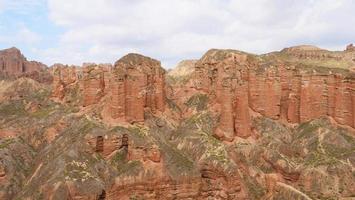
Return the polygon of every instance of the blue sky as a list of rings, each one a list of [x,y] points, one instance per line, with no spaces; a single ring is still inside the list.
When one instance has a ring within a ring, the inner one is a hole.
[[[28,59],[41,61],[49,65],[59,62],[69,64],[80,64],[84,62],[97,62],[112,63],[122,56],[130,52],[140,53],[162,61],[163,66],[169,68],[175,65],[179,60],[201,57],[209,48],[228,48],[237,49],[254,53],[264,53],[281,49],[285,47],[301,44],[311,44],[333,50],[343,50],[348,43],[355,43],[355,1],[348,0],[199,0],[0,0],[0,49],[17,46]]]

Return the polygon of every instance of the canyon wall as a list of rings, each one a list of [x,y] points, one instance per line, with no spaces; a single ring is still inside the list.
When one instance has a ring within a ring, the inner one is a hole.
[[[144,111],[146,107],[154,113],[158,111],[164,111],[165,103],[165,82],[164,71],[161,67],[159,61],[137,54],[128,54],[117,61],[114,66],[113,71],[113,75],[111,81],[111,100],[110,104],[111,108],[111,117],[115,119],[120,118],[124,118],[130,122],[140,122],[144,121]]]
[[[235,136],[246,138],[252,135],[251,118],[257,113],[275,120],[281,120],[288,123],[300,123],[324,116],[329,116],[333,118],[340,124],[355,127],[354,74],[345,69],[300,66],[278,60],[258,59],[255,55],[233,50],[209,50],[200,60],[196,62],[192,77],[187,85],[193,85],[194,89],[209,96],[210,102],[218,107],[219,122],[215,130],[215,136],[223,140],[232,141]],[[73,83],[78,83],[83,97],[82,102],[84,107],[98,103],[103,97],[107,96],[106,103],[108,115],[113,119],[129,122],[144,122],[144,114],[147,109],[153,113],[163,112],[165,108],[165,72],[161,67],[159,61],[137,54],[128,54],[117,61],[113,67],[109,65],[84,64],[82,68],[57,65],[53,66],[53,97],[64,99],[66,88]],[[291,48],[283,51],[290,52],[303,52]],[[311,52],[324,51],[311,48],[306,54]],[[313,55],[317,58],[323,56]]]
[[[264,55],[256,55],[234,50],[210,50],[200,60],[180,63],[180,69],[165,81],[165,73],[159,61],[137,54],[129,54],[121,58],[113,65],[85,63],[80,67],[57,64],[49,69],[54,79],[52,85],[38,83],[28,79],[19,79],[10,84],[11,80],[1,80],[0,96],[10,97],[0,102],[0,158],[0,181],[4,187],[0,187],[0,199],[31,199],[35,198],[56,199],[280,199],[314,199],[336,199],[354,196],[352,169],[354,155],[349,153],[354,145],[355,111],[355,75],[345,66],[328,68],[314,64],[319,61],[331,64],[337,59],[332,52],[309,46],[302,46]],[[341,58],[338,63],[353,56],[350,46],[344,53],[336,52]]]
[[[274,62],[258,61],[251,55],[242,52],[231,50],[210,50],[197,62],[194,75],[195,88],[201,92],[209,95],[210,99],[220,107],[220,117],[218,126],[215,131],[215,135],[219,138],[230,141],[236,136],[245,138],[251,135],[251,116],[255,112],[267,117],[277,120],[281,120],[291,123],[300,123],[324,116],[329,116],[333,118],[340,124],[355,127],[354,121],[355,115],[354,107],[355,103],[354,98],[355,92],[354,81],[355,83],[354,74],[345,69],[334,69],[318,67],[309,67],[295,66],[291,64],[278,61]],[[315,57],[323,57],[321,54]]]
[[[88,65],[90,66],[83,67],[82,72],[83,70],[83,77],[82,81],[83,87],[83,107],[88,106],[99,102],[102,97],[104,96],[105,84],[104,76],[104,72],[103,68],[96,65]]]
[[[0,52],[0,76],[11,77],[17,77],[24,74],[42,70],[46,68],[46,65],[43,64],[39,62],[33,61],[27,61],[27,60],[18,49],[13,47],[8,49],[2,50]]]
[[[51,67],[51,72],[53,77],[53,81],[52,86],[53,87],[52,92],[52,97],[57,98],[61,100],[65,97],[66,93],[66,88],[71,84],[75,83],[78,79],[79,78],[77,70],[75,66],[69,66],[60,64],[56,64]]]
[[[76,83],[80,89],[79,91],[82,96],[82,101],[81,105],[85,107],[99,103],[106,95],[108,100],[105,104],[108,108],[109,115],[111,118],[129,122],[144,122],[144,113],[146,109],[150,110],[152,113],[163,112],[165,108],[165,71],[161,66],[159,61],[137,54],[128,54],[116,62],[114,66],[102,64],[85,63],[82,67],[68,66],[57,64],[52,67],[52,72],[54,79],[53,84],[52,97],[63,100],[70,90]]]

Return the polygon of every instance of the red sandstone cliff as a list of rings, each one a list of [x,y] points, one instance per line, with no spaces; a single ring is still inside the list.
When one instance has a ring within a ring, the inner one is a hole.
[[[148,108],[154,113],[157,111],[164,111],[165,105],[165,82],[164,71],[161,67],[159,61],[137,54],[128,54],[116,62],[113,71],[113,75],[111,81],[111,114],[112,118],[118,118],[122,117],[131,122],[140,122],[144,121],[144,109]]]
[[[278,61],[269,62],[263,61],[256,61],[253,56],[245,53],[231,50],[210,50],[197,62],[194,75],[195,88],[204,93],[207,93],[214,103],[220,107],[220,120],[215,132],[217,137],[230,141],[236,136],[245,138],[251,135],[251,110],[270,118],[284,120],[291,123],[300,123],[324,116],[329,116],[333,118],[340,124],[347,125],[354,128],[354,120],[355,116],[354,105],[354,81],[354,77],[349,70],[340,70],[328,68],[295,66],[286,62]],[[295,48],[283,50],[301,57],[314,56],[312,52],[324,51],[317,49],[306,49],[306,56],[303,49]],[[322,56],[317,54],[317,58]]]
[[[61,100],[65,97],[66,93],[66,88],[70,85],[75,83],[79,78],[79,74],[75,66],[71,66],[71,67],[64,65],[60,64],[56,64],[51,67],[53,79],[52,90],[52,97],[57,98]]]
[[[27,60],[17,48],[13,47],[8,49],[2,50],[0,52],[0,74],[1,76],[10,77],[17,77],[24,74],[42,70],[46,68],[46,65],[43,64],[39,62],[33,61],[27,61]]]
[[[68,66],[57,64],[51,68],[54,79],[51,97],[46,96],[46,86],[32,81],[22,81],[0,89],[0,95],[10,96],[0,103],[0,153],[5,159],[0,164],[0,198],[30,199],[36,195],[49,199],[71,198],[76,199],[130,199],[134,198],[155,199],[309,199],[308,195],[317,198],[349,197],[354,195],[352,169],[354,156],[349,153],[354,145],[355,107],[355,75],[345,65],[340,68],[314,65],[315,61],[330,64],[339,57],[338,64],[353,54],[349,51],[333,52],[307,46],[301,46],[265,55],[255,55],[233,50],[210,50],[199,60],[188,65],[196,69],[184,71],[183,77],[165,80],[165,72],[158,61],[138,54],[129,54],[118,60],[114,66],[85,63],[82,67]]]
[[[161,66],[159,61],[137,54],[128,54],[116,62],[113,68],[109,65],[105,64],[96,65],[96,64],[85,63],[81,68],[58,65],[53,65],[53,78],[54,76],[52,96],[62,101],[69,91],[75,84],[79,85],[79,91],[82,96],[82,101],[81,105],[85,107],[99,103],[105,96],[108,101],[105,101],[105,107],[104,111],[109,113],[109,116],[113,119],[118,119],[119,121],[136,122],[144,122],[144,113],[147,109],[153,113],[163,112],[165,108],[165,71]]]
[[[354,80],[350,71],[327,68],[298,66],[281,60],[275,60],[272,56],[257,60],[255,55],[251,55],[246,53],[232,50],[209,50],[196,64],[189,81],[183,89],[184,93],[192,89],[191,84],[196,90],[208,95],[220,115],[220,119],[215,131],[217,137],[230,141],[236,136],[245,138],[251,136],[251,117],[254,112],[276,120],[281,120],[291,123],[299,123],[324,116],[329,116],[335,119],[338,123],[354,127]],[[53,96],[62,99],[65,95],[65,88],[78,80],[83,96],[82,106],[97,104],[105,95],[110,100],[105,103],[110,108],[106,110],[113,119],[130,122],[143,122],[145,109],[154,113],[164,111],[166,90],[164,72],[159,61],[136,54],[128,54],[116,62],[114,67],[91,64],[85,64],[81,69],[61,66],[54,66]],[[282,51],[289,55],[295,56],[299,58],[310,56],[317,58],[326,58],[323,53],[333,53],[310,46],[301,46],[286,49]],[[169,93],[169,97],[179,102],[179,97]]]

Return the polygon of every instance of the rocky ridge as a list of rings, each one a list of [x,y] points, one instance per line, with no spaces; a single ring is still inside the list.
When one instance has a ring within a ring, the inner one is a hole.
[[[333,52],[310,46],[299,46],[263,55],[256,55],[234,50],[211,49],[197,61],[188,63],[189,70],[184,71],[184,78],[180,79],[173,73],[166,74],[157,60],[137,54],[128,54],[117,61],[114,65],[87,63],[80,67],[57,64],[49,69],[54,79],[52,84],[42,83],[26,78],[1,81],[0,93],[0,199],[330,199],[353,198],[355,191],[351,186],[355,183],[354,175],[355,117],[355,74],[350,70],[354,53],[348,48],[343,52]]]
[[[47,78],[49,77],[44,74],[38,74],[43,71],[47,68],[47,66],[39,62],[35,61],[28,61],[22,54],[19,49],[18,49],[14,47],[8,49],[2,50],[0,52],[0,77],[6,77],[4,78],[25,76],[37,79],[38,80],[43,82],[46,81],[48,82]]]

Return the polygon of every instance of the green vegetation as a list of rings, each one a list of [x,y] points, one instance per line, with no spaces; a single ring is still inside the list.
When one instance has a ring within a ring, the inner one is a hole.
[[[205,132],[211,134],[216,124],[216,120],[211,116],[211,113],[207,112],[200,112],[196,114],[185,120],[182,125],[183,128],[193,129],[200,128]]]
[[[127,156],[127,152],[126,152],[122,150],[120,151],[119,151],[113,156],[112,161],[111,163],[117,165],[121,164],[125,161]]]
[[[8,139],[4,139],[0,140],[0,149],[6,148],[11,144],[15,142],[16,141],[12,138],[6,138]]]
[[[309,58],[303,59],[289,55],[285,53],[277,53],[277,58],[287,62],[304,66],[307,66],[308,68],[312,68],[312,67],[319,70],[340,69],[349,69],[352,65],[351,61],[343,60],[345,59],[325,58],[320,59],[314,58]]]
[[[139,161],[135,160],[133,161],[129,161],[118,166],[117,165],[118,174],[121,175],[128,176],[133,175],[138,175],[143,169],[142,163]]]
[[[333,165],[341,162],[341,159],[346,159],[350,156],[355,152],[355,147],[351,144],[354,144],[352,138],[346,134],[341,129],[332,127],[327,119],[318,119],[310,122],[302,123],[297,129],[297,134],[295,135],[295,139],[294,144],[305,143],[307,149],[309,153],[304,162],[306,166],[310,166],[315,167],[322,165]]]
[[[261,198],[265,195],[265,191],[266,192],[264,188],[260,186],[257,182],[253,180],[249,177],[244,177],[244,182],[246,185],[250,195],[251,199],[263,199]]]
[[[74,161],[72,161],[66,165],[65,169],[64,174],[66,180],[72,180],[76,181],[77,180],[83,182],[89,179],[94,179],[95,177],[90,173],[89,168],[90,167],[86,162],[78,161],[72,160]]]
[[[206,110],[207,109],[208,101],[208,96],[205,94],[196,94],[191,97],[190,98],[185,104],[186,105],[190,107],[194,107],[198,111]]]
[[[128,129],[130,132],[131,133],[138,137],[143,138],[147,137],[149,133],[149,131],[146,127],[142,126],[134,125],[136,126],[130,126]]]
[[[82,102],[83,98],[80,91],[79,84],[75,84],[75,86],[73,87],[68,87],[67,89],[65,98],[66,104],[70,106],[71,107],[75,107],[71,109],[73,110],[77,109],[77,106]]]
[[[173,177],[178,177],[183,175],[187,175],[194,172],[195,166],[193,161],[187,156],[177,149],[165,143],[161,142],[160,142],[159,146],[163,152],[165,161],[167,162],[169,166],[168,168],[170,172]]]
[[[314,135],[313,133],[323,125],[318,120],[314,120],[316,121],[307,122],[300,124],[297,129],[297,134],[295,139],[308,138],[313,137]]]
[[[48,99],[50,95],[51,91],[46,89],[41,89],[37,91],[32,93],[28,96],[27,100],[41,102],[48,101]]]
[[[169,108],[176,112],[182,112],[181,109],[173,100],[166,98],[167,106],[168,104]]]
[[[190,79],[191,79],[191,75],[185,75],[183,76],[166,76],[166,82],[171,85],[182,84],[187,84]]]
[[[309,157],[306,158],[305,162],[306,166],[310,166],[315,167],[322,165],[333,165],[340,162],[338,159],[326,154],[315,151],[316,152],[312,152]]]
[[[212,136],[212,135],[202,131],[198,131],[199,136],[202,143],[202,144],[206,149],[204,152],[204,156],[202,157],[206,157],[207,160],[213,161],[217,161],[221,164],[227,164],[231,161],[228,158],[227,152],[223,143],[219,140]]]
[[[0,116],[5,117],[3,118],[14,116],[24,116],[27,114],[25,110],[25,107],[22,101],[12,101],[14,102],[3,103],[5,104],[0,104]]]
[[[45,118],[49,116],[50,114],[56,111],[55,108],[51,107],[47,107],[45,108],[41,108],[35,112],[30,114],[32,115],[31,116],[38,118]]]

